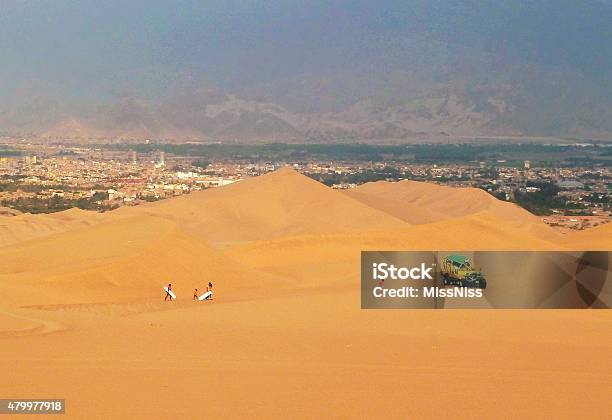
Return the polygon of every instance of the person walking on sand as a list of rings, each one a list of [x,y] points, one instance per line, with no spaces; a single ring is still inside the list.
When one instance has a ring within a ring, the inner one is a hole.
[[[195,300],[193,301],[198,300],[198,290],[197,287],[194,291],[193,300]]]
[[[169,297],[171,302],[173,299],[171,294],[170,293],[172,289],[172,286],[170,282],[167,287],[166,295],[164,299],[166,302]]]
[[[212,282],[209,282],[207,288],[206,287],[206,292],[210,292],[209,296],[205,299],[208,300],[212,300],[212,292],[213,286]]]

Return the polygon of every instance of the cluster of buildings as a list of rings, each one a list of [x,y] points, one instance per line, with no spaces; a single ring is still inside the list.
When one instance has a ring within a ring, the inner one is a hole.
[[[249,177],[272,171],[288,163],[298,171],[326,183],[336,189],[352,188],[365,182],[380,180],[398,181],[404,179],[420,180],[458,187],[475,187],[484,189],[503,200],[514,201],[517,194],[539,194],[543,184],[555,185],[555,195],[571,205],[572,211],[565,208],[551,209],[552,215],[544,219],[547,223],[580,228],[611,219],[612,203],[612,167],[585,168],[577,167],[567,168],[535,167],[528,160],[517,166],[504,161],[441,165],[412,162],[394,162],[348,161],[336,162],[308,160],[301,162],[262,162],[228,159],[212,162],[203,162],[188,156],[167,155],[162,151],[140,154],[133,151],[53,146],[43,148],[41,154],[25,153],[20,156],[0,157],[0,206],[18,208],[15,204],[28,200],[39,202],[47,200],[62,200],[80,207],[103,210],[176,196],[199,190],[227,185]]]
[[[123,205],[134,205],[144,201],[153,201],[183,194],[198,190],[231,184],[244,178],[238,173],[225,171],[221,173],[211,170],[184,165],[177,167],[167,165],[165,155],[161,152],[155,160],[140,159],[132,154],[129,159],[86,159],[78,155],[55,155],[43,158],[36,156],[0,158],[0,206],[17,207],[23,203],[39,203],[46,200],[62,200],[68,204],[99,210],[111,209]]]

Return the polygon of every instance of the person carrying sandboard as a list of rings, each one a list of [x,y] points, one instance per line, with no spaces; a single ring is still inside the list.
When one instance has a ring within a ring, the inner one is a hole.
[[[172,287],[171,283],[169,283],[165,291],[166,291],[166,295],[164,299],[164,301],[167,301],[169,297],[170,301],[174,300],[173,299],[171,292],[172,291]]]

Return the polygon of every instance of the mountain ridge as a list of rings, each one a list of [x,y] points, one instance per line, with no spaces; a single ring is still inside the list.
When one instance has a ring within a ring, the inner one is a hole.
[[[0,17],[0,51],[6,64],[0,71],[0,133],[16,135],[33,135],[57,141],[73,138],[140,139],[148,138],[177,141],[318,142],[382,140],[423,140],[461,136],[513,136],[609,139],[612,135],[612,83],[606,71],[612,67],[612,28],[612,3],[599,1],[541,0],[478,1],[423,0],[367,2],[363,1],[311,2],[303,5],[274,3],[259,7],[243,5],[209,4],[186,0],[184,14],[168,13],[168,5],[156,4],[146,8],[129,7],[121,19],[113,19],[113,4],[119,0],[111,0],[103,5],[51,4],[34,11],[12,1],[9,13]],[[14,32],[29,35],[14,41]],[[57,45],[62,45],[62,54],[57,56]]]

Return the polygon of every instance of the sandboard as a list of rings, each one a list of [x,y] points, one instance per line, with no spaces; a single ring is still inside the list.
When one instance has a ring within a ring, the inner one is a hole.
[[[166,285],[163,290],[168,293],[169,293],[172,298],[175,299],[176,299],[176,295],[175,294],[172,290],[168,290],[168,288]]]
[[[198,297],[198,300],[203,301],[201,300],[205,300],[211,297],[212,297],[213,292],[212,291],[208,291]]]

